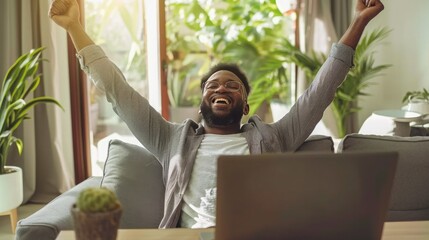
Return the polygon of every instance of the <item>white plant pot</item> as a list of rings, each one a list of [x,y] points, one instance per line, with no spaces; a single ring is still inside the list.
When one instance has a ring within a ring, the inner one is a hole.
[[[429,114],[429,102],[427,101],[416,101],[412,100],[414,101],[410,101],[407,106],[407,110],[410,111],[416,112],[420,113],[424,115]]]
[[[22,204],[23,198],[23,181],[22,172],[21,168],[13,166],[6,166],[6,168],[12,169],[15,171],[10,173],[4,174],[0,174],[0,194],[1,198],[0,205],[0,213],[8,211],[16,208]]]

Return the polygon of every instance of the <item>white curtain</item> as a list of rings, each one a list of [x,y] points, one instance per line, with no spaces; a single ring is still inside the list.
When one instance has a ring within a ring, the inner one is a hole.
[[[64,111],[53,105],[38,105],[30,115],[31,119],[26,120],[16,135],[24,141],[24,147],[22,156],[18,156],[16,151],[12,151],[7,164],[22,167],[24,176],[24,202],[28,201],[45,203],[51,200],[74,185],[74,177],[69,86],[66,33],[54,25],[48,18],[48,13],[50,1],[42,0],[2,0],[0,11],[1,20],[0,24],[3,35],[0,41],[0,54],[1,58],[0,71],[0,76],[4,76],[8,68],[19,56],[33,48],[46,47],[43,53],[44,62],[39,67],[42,74],[42,83],[35,95],[47,95],[55,98],[64,106]]]
[[[338,41],[331,17],[331,4],[330,0],[304,0],[302,5],[300,30],[302,42],[300,44],[303,51],[307,53],[316,52],[328,53],[332,44]],[[335,121],[330,107],[324,113],[323,119],[318,124],[312,134],[319,134],[333,136],[337,136],[337,131],[335,125]],[[304,72],[298,72],[298,92],[301,93],[308,87]]]
[[[350,20],[345,20],[350,18],[350,11],[346,10],[351,6],[348,0],[304,0],[302,6],[300,23],[301,42],[302,50],[307,53],[311,53],[313,51],[328,54],[333,43],[338,41],[337,32],[342,35],[344,26],[348,27]],[[324,113],[323,119],[316,127],[313,134],[329,135],[334,137],[338,136],[338,132],[336,128],[335,120],[331,108],[328,108]],[[302,93],[308,85],[303,72],[298,72],[298,92]],[[333,15],[335,13],[336,23],[334,27]],[[337,30],[335,26],[342,29]],[[335,12],[332,11],[333,8]]]

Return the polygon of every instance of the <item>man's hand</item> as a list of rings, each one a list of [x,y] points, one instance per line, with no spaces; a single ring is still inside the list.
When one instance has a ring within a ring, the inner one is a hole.
[[[355,16],[351,24],[339,41],[341,43],[349,46],[355,50],[365,28],[369,22],[381,12],[384,8],[384,6],[380,0],[357,0],[356,8],[355,11],[356,11]]]
[[[57,24],[62,27],[67,31],[68,31],[71,25],[76,24],[80,24],[79,21],[80,14],[79,11],[79,7],[76,1],[77,0],[53,0],[49,11],[49,17]]]
[[[384,7],[383,3],[379,0],[358,0],[357,3],[355,11],[356,11],[356,17],[361,18],[364,22],[368,23],[370,21],[381,12],[384,8]]]
[[[94,43],[86,33],[79,21],[80,14],[79,10],[79,6],[76,0],[53,0],[49,12],[49,17],[57,24],[66,30],[70,36],[72,40],[77,51],[79,51],[85,47]]]

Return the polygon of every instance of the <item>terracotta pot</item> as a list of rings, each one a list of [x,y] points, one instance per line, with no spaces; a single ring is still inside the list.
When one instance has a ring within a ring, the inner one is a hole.
[[[98,239],[103,240],[115,240],[117,237],[117,233],[119,226],[120,220],[122,213],[122,208],[118,208],[114,210],[109,212],[97,213],[89,213],[83,212],[74,206],[73,206],[71,210],[74,222],[75,235],[77,240],[94,240]]]

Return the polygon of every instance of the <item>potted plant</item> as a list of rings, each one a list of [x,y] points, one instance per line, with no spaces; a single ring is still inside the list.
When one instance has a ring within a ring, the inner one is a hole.
[[[406,92],[406,93],[402,100],[403,103],[407,103],[407,110],[417,112],[423,114],[429,114],[429,94],[428,89],[424,88],[420,91],[410,91]]]
[[[200,121],[199,107],[201,91],[200,88],[200,82],[201,74],[208,70],[210,64],[210,60],[207,55],[202,44],[198,39],[194,31],[184,23],[186,16],[182,13],[187,11],[190,4],[177,1],[166,1],[166,26],[167,48],[168,63],[167,64],[167,85],[170,108],[170,120],[173,122],[181,122],[188,118],[192,119],[197,122]]]
[[[168,89],[168,95],[170,103],[170,120],[174,122],[181,122],[188,118],[192,119],[197,122],[199,121],[199,109],[198,107],[200,90],[199,89],[199,78],[197,74],[201,66],[196,62],[171,61],[168,67],[167,77]]]
[[[330,107],[333,111],[338,133],[337,137],[342,138],[348,133],[348,121],[352,114],[357,112],[361,109],[356,104],[358,97],[367,95],[363,90],[371,85],[370,79],[380,75],[382,71],[390,67],[388,64],[375,65],[374,54],[374,49],[376,45],[386,38],[390,31],[384,27],[373,31],[365,35],[360,41],[355,51],[354,63],[355,65],[348,73],[342,84],[337,90],[333,101]],[[326,55],[318,55],[314,53],[312,55],[299,53],[291,60],[304,70],[309,79],[314,79],[316,73],[326,58]]]
[[[278,10],[274,0],[239,0],[226,0],[221,3],[194,1],[171,1],[170,5],[174,8],[175,16],[182,16],[181,21],[173,21],[176,27],[178,22],[184,22],[186,27],[179,29],[184,39],[189,39],[193,35],[198,38],[192,42],[198,42],[187,46],[193,47],[193,51],[205,52],[212,65],[218,62],[234,62],[240,65],[248,77],[253,90],[249,97],[248,102],[250,106],[250,115],[274,98],[287,101],[291,98],[290,91],[287,64],[283,61],[278,61],[276,52],[283,46],[284,34],[284,30],[287,26],[286,20]],[[173,40],[174,46],[178,44]]]
[[[32,93],[36,90],[40,83],[41,79],[38,69],[43,48],[37,48],[19,57],[15,62],[8,70],[3,80],[0,92],[0,110],[1,114],[0,119],[0,194],[2,199],[0,203],[0,212],[8,211],[17,207],[21,204],[23,199],[22,186],[22,172],[20,168],[11,166],[6,166],[8,155],[12,145],[15,145],[20,155],[23,149],[23,141],[14,135],[15,131],[28,116],[28,111],[32,109],[36,104],[43,103],[53,103],[61,107],[61,105],[53,98],[45,96],[33,97]]]
[[[192,119],[197,122],[200,122],[199,108],[200,96],[201,92],[199,87],[200,83],[200,78],[199,74],[205,64],[205,56],[195,53],[188,47],[176,49],[173,44],[169,49],[169,61],[167,65],[167,85],[170,108],[170,121],[175,122],[181,122],[188,118]],[[178,34],[175,34],[176,39],[181,38]],[[181,41],[186,41],[182,39]]]
[[[103,239],[104,240],[115,240],[117,236],[120,220],[122,213],[122,207],[115,193],[108,189],[103,187],[98,188],[96,187],[92,187],[83,190],[79,195],[76,202],[73,206],[71,210],[73,218],[75,230],[76,239],[81,240]]]
[[[193,31],[204,44],[205,50],[213,62],[224,61],[232,61],[238,63],[246,73],[249,79],[252,90],[248,100],[251,115],[266,103],[281,102],[291,105],[295,97],[292,91],[292,84],[290,80],[291,73],[290,69],[295,65],[306,73],[307,79],[312,80],[327,57],[325,54],[313,53],[304,53],[297,48],[284,36],[285,28],[293,23],[286,24],[289,20],[283,17],[273,0],[239,0],[240,5],[234,0],[227,0],[219,4],[195,1],[188,3],[184,1],[178,5],[186,14],[182,14],[187,27]],[[353,114],[360,110],[355,104],[359,96],[367,95],[362,90],[370,85],[369,80],[382,72],[390,65],[375,65],[374,56],[374,46],[386,37],[389,31],[385,29],[380,29],[367,34],[360,42],[355,53],[355,63],[356,67],[352,68],[342,85],[337,90],[334,101],[331,105],[338,129],[338,137],[344,136],[348,131],[348,121]]]

